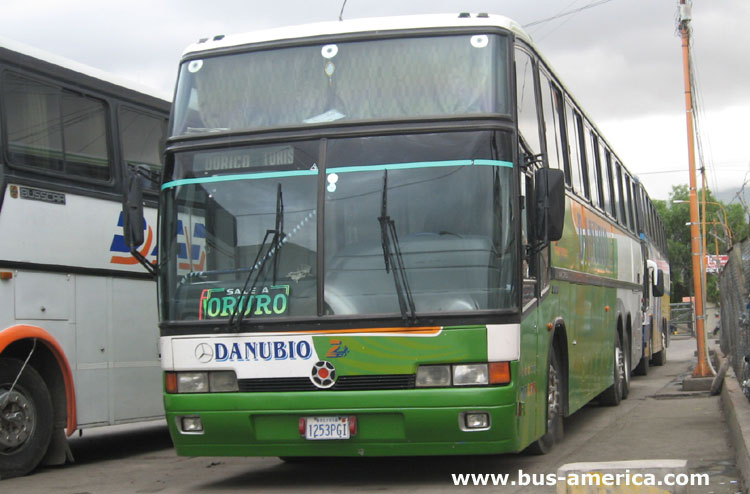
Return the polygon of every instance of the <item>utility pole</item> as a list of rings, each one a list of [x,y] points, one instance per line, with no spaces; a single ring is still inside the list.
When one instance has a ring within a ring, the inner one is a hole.
[[[696,185],[695,148],[690,63],[690,26],[691,16],[690,5],[686,4],[686,0],[680,0],[680,17],[679,26],[682,42],[685,93],[690,183],[689,194],[692,262],[695,312],[697,349],[698,362],[693,372],[693,377],[710,377],[712,374],[706,358],[704,301],[703,288],[703,257]]]

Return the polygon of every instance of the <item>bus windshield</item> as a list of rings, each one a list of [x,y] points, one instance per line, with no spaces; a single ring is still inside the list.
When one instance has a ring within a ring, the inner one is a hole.
[[[175,179],[163,185],[162,245],[162,284],[163,316],[170,320],[240,319],[377,315],[399,317],[492,310],[509,310],[517,307],[517,240],[514,234],[513,178],[508,132],[481,132],[332,139],[325,144],[326,171],[317,167],[318,140],[281,146],[250,146],[233,150],[188,152],[176,155]],[[179,263],[180,250],[194,249],[196,263]]]
[[[360,121],[447,117],[466,114],[509,114],[507,71],[508,61],[507,37],[499,34],[474,34],[384,39],[308,45],[225,54],[184,61],[180,69],[171,134],[175,136],[216,132],[238,132],[261,128],[327,123],[337,121]]]

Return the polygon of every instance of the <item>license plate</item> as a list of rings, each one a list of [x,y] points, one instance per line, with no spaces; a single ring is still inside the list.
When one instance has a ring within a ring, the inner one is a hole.
[[[350,439],[349,421],[347,416],[324,416],[322,417],[306,417],[305,438],[308,440],[325,440]]]

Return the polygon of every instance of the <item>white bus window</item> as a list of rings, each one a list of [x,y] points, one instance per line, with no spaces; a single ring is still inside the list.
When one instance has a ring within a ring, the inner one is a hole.
[[[516,57],[515,63],[516,73],[516,88],[518,123],[519,132],[532,152],[532,153],[537,154],[541,152],[539,136],[539,124],[536,99],[535,95],[534,74],[535,69],[531,56],[526,52],[517,48],[515,51]]]
[[[589,177],[590,173],[590,169],[588,163],[590,157],[587,153],[585,142],[585,136],[582,117],[578,111],[574,110],[574,117],[576,128],[576,132],[578,143],[578,150],[580,158],[581,183],[583,192],[586,199],[591,199],[592,193],[591,193]]]
[[[619,162],[615,159],[614,163],[615,173],[617,182],[616,199],[618,206],[618,217],[621,224],[626,227],[629,227],[628,218],[626,212],[626,199],[624,193],[623,183],[622,168]]]
[[[111,164],[108,151],[108,137],[104,103],[95,99],[63,91],[59,88],[42,84],[14,74],[7,74],[4,79],[3,90],[7,127],[9,156],[12,164],[37,168],[97,180],[106,181],[111,178]]]
[[[561,168],[561,151],[559,122],[557,102],[557,93],[549,78],[545,72],[541,71],[540,76],[541,94],[542,100],[543,116],[545,124],[545,128],[547,155],[549,167],[559,169]]]
[[[104,103],[98,100],[70,93],[62,92],[62,123],[65,157],[65,173],[101,180],[110,180],[110,163],[108,155],[107,138],[107,129]]]
[[[578,132],[576,124],[575,112],[572,107],[570,102],[566,100],[565,105],[566,120],[567,126],[568,162],[570,177],[570,183],[573,188],[579,195],[583,196],[583,190],[581,184],[580,149],[578,141]]]
[[[599,151],[598,140],[596,136],[587,124],[586,131],[586,137],[584,138],[586,142],[586,150],[590,167],[589,168],[589,178],[593,204],[604,210],[604,198],[602,178],[601,160]]]
[[[123,163],[127,166],[135,167],[140,165],[144,165],[160,176],[163,165],[163,149],[165,144],[167,123],[165,119],[123,107],[119,113],[119,126]],[[154,190],[158,190],[158,182],[149,182],[148,187]]]

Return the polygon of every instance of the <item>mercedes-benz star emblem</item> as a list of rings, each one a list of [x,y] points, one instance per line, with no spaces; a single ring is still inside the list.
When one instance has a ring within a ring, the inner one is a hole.
[[[207,343],[201,343],[195,347],[195,356],[198,361],[202,363],[207,363],[211,361],[214,356],[214,352],[212,346]]]

